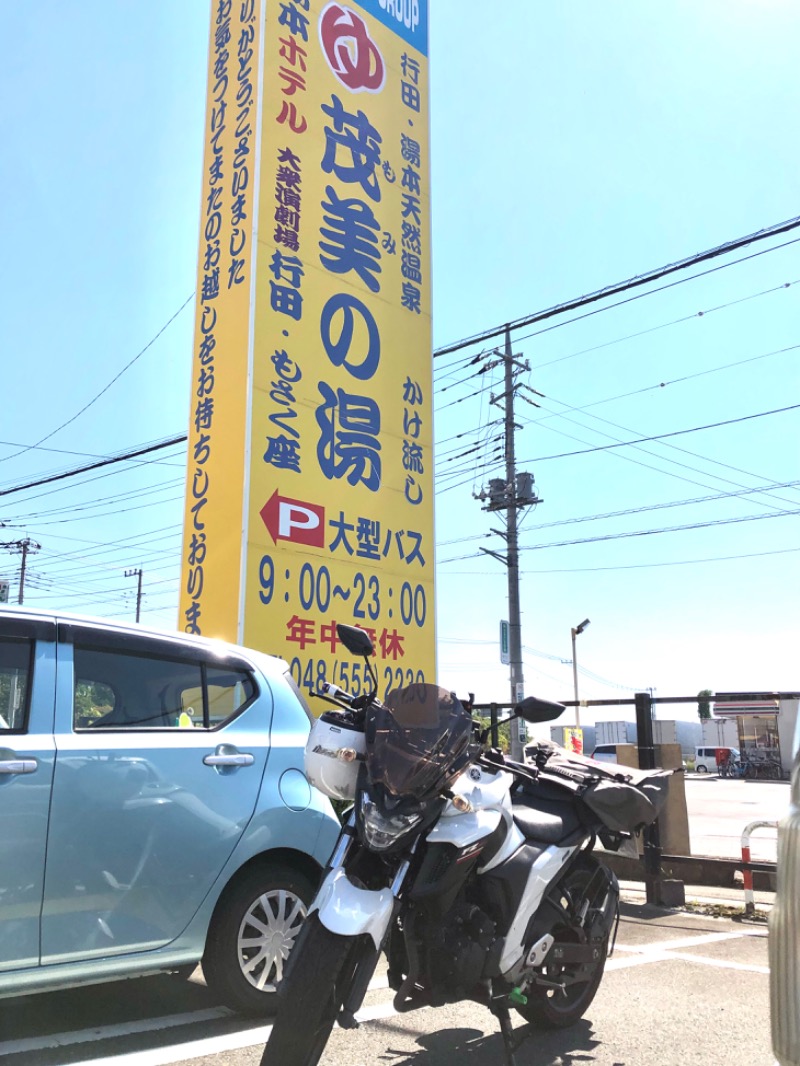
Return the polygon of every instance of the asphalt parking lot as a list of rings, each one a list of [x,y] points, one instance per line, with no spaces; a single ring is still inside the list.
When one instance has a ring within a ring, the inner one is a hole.
[[[637,886],[625,886],[617,945],[596,998],[583,1020],[567,1031],[545,1032],[519,1022],[518,1033],[526,1038],[517,1055],[519,1066],[660,1066],[684,1062],[697,1066],[774,1066],[769,1034],[767,931],[765,923],[713,917],[681,910],[668,911],[647,906]],[[234,1016],[212,1000],[198,972],[188,984],[164,977],[4,1002],[0,1046],[4,1066],[169,1066],[258,1066],[270,1026]],[[495,1020],[485,1008],[467,1003],[397,1015],[384,976],[379,972],[361,1012],[362,1026],[356,1033],[335,1029],[319,1066],[453,1066],[454,1061],[473,1066],[503,1066],[503,1043]]]
[[[572,1029],[556,1033],[536,1031],[519,1021],[518,1032],[527,1038],[517,1055],[519,1066],[661,1066],[684,1061],[696,1066],[775,1066],[770,1047],[766,925],[763,919],[774,897],[771,892],[754,893],[763,920],[751,924],[742,920],[744,899],[741,887],[686,886],[687,911],[648,908],[642,883],[623,882],[622,918],[616,950],[598,994],[584,1019]],[[257,1066],[270,1026],[235,1016],[212,998],[198,969],[189,983],[165,976],[4,1000],[0,1014],[0,1053],[4,1066],[169,1066]],[[403,1015],[395,1014],[386,980],[378,973],[361,1015],[364,1024],[358,1032],[334,1031],[320,1066],[446,1066],[462,1060],[471,1066],[503,1066],[503,1046],[495,1019],[483,1007],[468,1003]],[[694,854],[736,855],[743,825],[759,817],[779,817],[789,799],[786,784],[708,779],[686,782]],[[763,848],[774,847],[774,833],[763,834]]]
[[[760,820],[777,822],[785,813],[789,803],[790,789],[789,782],[770,782],[722,779],[716,775],[687,775],[685,787],[690,832],[691,854],[727,858],[741,858],[741,834],[749,823]],[[751,841],[752,856],[755,861],[776,862],[776,833],[774,829],[759,829],[752,834]]]

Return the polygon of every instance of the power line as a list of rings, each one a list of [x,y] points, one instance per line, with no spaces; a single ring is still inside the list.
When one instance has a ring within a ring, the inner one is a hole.
[[[794,351],[800,348],[800,344],[796,344],[739,360],[698,371],[624,393],[593,402],[571,410],[582,411],[587,410],[591,407],[609,403],[665,388],[672,385],[681,384],[694,379],[738,367],[753,362]],[[541,423],[545,419],[537,419],[536,423]]]
[[[790,509],[785,511],[733,517],[652,529],[609,534],[566,541],[524,546],[519,548],[519,553],[609,541],[683,531],[790,516],[800,514],[800,509]],[[440,564],[469,560],[482,557],[479,552],[439,561]]]
[[[633,450],[655,458],[660,462],[685,469],[727,485],[733,485],[740,489],[745,489],[751,487],[739,481],[713,472],[703,470],[695,464],[684,462],[634,443]],[[671,452],[691,457],[704,463],[735,471],[748,477],[766,479],[760,475],[705,456],[700,453],[678,446],[672,442],[657,442]],[[561,419],[620,444],[626,443],[622,439],[603,430],[588,426],[582,421],[570,417],[563,412],[552,413]],[[656,467],[630,456],[616,452],[616,457],[621,458],[647,469],[652,469],[694,484],[702,484],[702,482],[676,475],[674,471]],[[589,442],[551,426],[544,424],[544,420],[537,420],[534,424],[588,446]],[[592,414],[588,416],[598,421],[629,433],[636,432],[629,428]],[[766,500],[758,500],[760,506],[776,507]],[[774,495],[769,487],[764,486],[762,490],[766,495]],[[773,497],[782,503],[791,502],[780,496]],[[706,483],[705,487],[712,487]]]
[[[706,277],[718,272],[785,248],[799,242],[800,238],[794,239],[711,268],[665,284],[647,291],[609,304],[605,307],[596,308],[585,313],[519,337],[518,341],[540,336],[557,329],[585,320],[603,312],[613,310],[653,295],[659,294],[694,280]]]
[[[523,460],[527,463],[541,462],[614,449],[627,446],[656,441],[709,429],[718,428],[776,414],[783,413],[800,408],[800,403],[780,408],[726,420],[714,423],[642,438],[605,445],[600,445],[586,449]]]
[[[727,309],[760,297],[787,290],[793,285],[797,285],[799,278],[791,282],[785,282],[771,288],[764,290],[702,310],[620,337],[535,365],[534,370],[542,369],[582,355],[594,352],[680,324],[701,319],[718,311]],[[544,331],[541,331],[518,338],[518,342],[539,335]]]
[[[526,567],[523,574],[559,574],[590,573],[604,571],[615,571],[633,569],[645,569],[676,566],[703,564],[713,562],[736,561],[743,559],[758,558],[793,553],[800,551],[800,547],[778,549],[758,552],[680,560],[674,560],[650,563],[609,565],[597,567],[582,567],[535,569]],[[449,576],[496,576],[494,571],[483,571],[470,570],[466,571],[451,571]],[[477,554],[462,559],[479,558]]]
[[[158,443],[128,451],[84,466],[17,485],[0,491],[0,498],[25,490],[58,481],[97,469],[134,459],[186,441],[187,435],[183,434]]]
[[[717,367],[687,375],[654,385],[648,386],[630,393],[608,398],[580,407],[574,407],[555,398],[554,401],[569,410],[580,413],[590,407],[635,395],[644,392],[666,387],[666,385],[675,384],[697,377],[727,369],[746,363],[796,350],[800,345],[794,345],[785,348],[750,357]],[[449,483],[441,483],[443,479],[439,478],[440,483],[435,492],[439,494],[461,487],[474,480],[468,467],[454,467],[449,470],[445,476]],[[667,447],[699,459],[703,462],[721,466],[752,477],[760,476],[714,459],[710,459],[697,453],[680,447],[674,444],[666,444]],[[619,455],[626,460],[648,469],[656,470],[689,483],[699,485],[703,483],[690,478],[682,477],[672,471],[665,470],[637,460],[630,456]],[[526,424],[538,425],[550,429],[554,428],[546,425],[549,418],[567,418],[562,412],[549,412],[542,417],[522,420]],[[664,456],[659,456],[660,460],[700,473],[702,472],[695,466],[682,463]],[[592,414],[591,417],[620,429],[626,429],[626,427]],[[714,479],[743,487],[740,482],[735,482],[715,474],[710,474]],[[581,439],[559,430],[554,431],[573,440]],[[616,439],[615,446],[620,447],[630,442],[620,441]],[[462,474],[471,474],[459,480],[454,480]],[[639,449],[650,455],[656,455],[646,449]],[[579,451],[574,453],[565,453],[563,455],[580,454]],[[704,487],[712,487],[706,482]],[[532,462],[537,460],[527,460]]]
[[[130,538],[106,549],[99,549],[87,557],[72,558],[68,555],[56,555],[53,562],[49,562],[51,571],[58,577],[77,575],[105,566],[109,569],[122,569],[123,561],[115,561],[116,556],[123,560],[125,548],[137,548],[139,557],[150,564],[174,550],[169,547],[151,548],[150,541],[139,534],[136,538]],[[179,527],[173,532],[156,539],[162,541],[180,540],[182,531]],[[177,558],[174,565],[178,565]],[[165,567],[170,564],[164,562]]]
[[[561,547],[646,536],[732,524],[778,518],[800,514],[800,509],[788,509],[784,511],[732,517],[647,530],[631,531],[569,541],[558,542],[540,545],[533,545],[522,547],[520,551],[535,551],[555,547]]]
[[[183,477],[160,482],[147,488],[137,488],[80,503],[72,503],[38,511],[26,512],[14,515],[10,521],[30,523],[59,515],[93,510],[101,506],[121,503],[125,501],[151,496],[174,489],[183,484]],[[171,497],[167,500],[162,501],[156,500],[151,502],[151,506],[159,506],[173,501],[176,497]]]
[[[738,487],[747,487],[717,474],[703,472],[696,467],[665,456],[661,456],[646,449],[639,448],[640,440],[618,441],[613,445],[605,446],[592,446],[566,453],[561,453],[545,457],[549,459],[569,457],[631,445],[635,450],[639,450],[658,459],[659,461],[682,467],[718,481],[729,484],[734,484]],[[619,459],[688,483],[708,488],[716,488],[707,482],[699,481],[642,461],[620,451],[610,451],[611,455]],[[435,494],[439,495],[464,486],[474,479],[470,476],[458,481],[452,480],[466,471],[455,468],[445,476],[450,479],[450,484],[440,484],[435,490]],[[551,426],[545,424],[545,419],[530,420],[530,424],[541,425],[546,429],[572,440],[580,441],[580,438]],[[704,462],[725,466],[728,465],[713,459],[709,459],[671,444],[665,446],[698,457]],[[540,459],[525,459],[525,463],[536,463],[544,460]],[[553,412],[552,417],[566,417],[559,413]],[[739,471],[753,477],[759,476],[746,471]],[[683,433],[689,433],[695,430],[690,429],[676,432]],[[661,438],[643,438],[647,440],[657,440]],[[768,506],[764,501],[757,501],[763,505]],[[591,432],[600,432],[586,427]],[[664,438],[673,434],[665,434]],[[446,480],[441,477],[440,482]],[[696,427],[700,429],[705,427]]]
[[[76,413],[38,441],[33,445],[24,447],[19,451],[0,459],[0,463],[5,462],[38,447],[76,420],[82,414],[87,410],[132,366],[137,362],[160,337],[191,301],[195,295],[194,290],[180,307],[142,349],[87,403]]]
[[[767,488],[787,488],[800,486],[800,481],[795,480],[779,484],[741,489],[734,491],[674,501],[664,502],[609,512],[573,517],[534,525],[526,527],[526,534],[553,528],[630,516],[663,509],[670,509],[726,499],[734,499],[762,492]],[[449,541],[436,543],[437,550],[449,546],[488,538],[492,534],[483,533],[466,537],[462,537]]]
[[[709,250],[695,254],[677,262],[605,287],[594,292],[549,308],[438,348],[433,352],[435,359],[478,343],[483,343],[504,334],[506,330],[512,331],[593,303],[610,296],[636,288],[694,265],[729,253],[747,245],[800,228],[800,216],[756,232],[747,236],[730,241]]]
[[[93,510],[88,514],[83,514],[60,518],[41,518],[27,519],[24,525],[29,525],[34,521],[40,527],[68,524],[83,521],[94,521],[100,518],[119,515],[119,508],[108,511],[97,512]],[[125,508],[125,514],[152,507],[162,507],[183,501],[185,497],[181,494],[161,500],[151,500],[147,502],[135,505],[130,505]],[[12,528],[20,528],[15,526],[12,518],[5,524]],[[88,505],[84,508],[75,508],[76,511],[89,509],[93,505]],[[147,489],[142,494],[147,494]]]

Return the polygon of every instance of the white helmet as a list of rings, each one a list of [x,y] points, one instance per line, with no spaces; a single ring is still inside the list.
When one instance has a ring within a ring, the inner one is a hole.
[[[305,772],[311,784],[330,797],[341,800],[354,800],[359,765],[366,751],[366,746],[364,733],[351,727],[337,712],[327,712],[314,722],[305,749]]]

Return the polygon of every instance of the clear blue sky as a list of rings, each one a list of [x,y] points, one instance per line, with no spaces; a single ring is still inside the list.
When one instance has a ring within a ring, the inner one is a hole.
[[[661,696],[732,690],[798,688],[798,514],[800,507],[797,410],[639,445],[553,459],[557,455],[774,411],[798,401],[800,247],[797,231],[716,262],[724,268],[569,324],[561,317],[547,333],[523,328],[513,346],[532,367],[521,380],[544,394],[540,408],[519,404],[518,466],[533,473],[543,502],[521,524],[525,691],[571,697],[570,628],[589,616],[591,626],[577,639],[581,697],[608,698],[648,686]],[[668,4],[432,1],[431,34],[434,297],[434,340],[437,347],[798,215],[800,8],[790,0],[675,0]],[[207,35],[206,5],[195,0],[86,0],[72,6],[45,0],[34,9],[15,4],[4,14],[7,48],[1,76],[5,107],[0,207],[6,249],[2,270],[3,413],[0,452],[0,491],[186,430],[192,331],[192,303],[143,351],[193,294],[197,250]],[[0,498],[0,538],[36,540],[25,603],[131,619],[136,582],[124,570],[144,569],[144,620],[172,628],[176,621],[184,456],[178,446],[145,465],[130,464]],[[508,699],[507,668],[500,666],[496,630],[506,611],[506,572],[478,547],[503,550],[474,494],[503,468],[485,461],[496,445],[491,371],[476,380],[464,367],[481,347],[436,360],[439,681],[483,699]],[[15,582],[19,558],[2,551],[0,573]]]

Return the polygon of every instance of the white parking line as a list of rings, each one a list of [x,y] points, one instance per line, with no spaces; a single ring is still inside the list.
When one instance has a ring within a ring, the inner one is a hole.
[[[765,939],[767,934],[759,930],[744,929],[735,932],[711,933],[665,941],[650,945],[616,945],[616,951],[625,952],[627,957],[610,959],[605,966],[610,971],[661,962],[680,961],[717,968],[764,974],[769,974],[768,967],[740,963],[697,955],[682,949],[746,938]],[[167,1066],[182,1061],[266,1044],[272,1029],[271,1024],[235,1032],[142,1051],[84,1060],[72,1066]],[[219,1008],[133,1023],[101,1027],[68,1034],[59,1034],[37,1040],[0,1043],[0,1057],[119,1037],[132,1034],[232,1017],[232,1013],[224,1008]],[[356,1016],[362,1022],[377,1021],[397,1014],[390,1002],[363,1008]],[[389,988],[385,975],[380,975],[370,985],[370,992]]]
[[[140,1033],[153,1032],[171,1028],[234,1017],[234,1012],[223,1007],[167,1016],[134,1022],[96,1027],[91,1029],[50,1035],[46,1037],[0,1043],[0,1058],[118,1038]],[[273,1026],[269,1025],[248,1029],[222,1037],[212,1037],[157,1049],[102,1058],[93,1058],[75,1066],[113,1062],[119,1066],[164,1066],[193,1056],[208,1055],[227,1048],[244,1048],[266,1042]],[[373,978],[368,991],[380,991],[389,988],[386,974]],[[380,1015],[372,1015],[368,1018],[359,1013],[359,1019],[372,1020]],[[394,1012],[389,1004],[389,1014]]]
[[[606,965],[606,970],[610,971],[661,962],[677,960],[718,968],[765,974],[769,974],[769,967],[741,963],[698,955],[680,949],[746,938],[766,939],[767,934],[758,930],[743,930],[730,933],[710,933],[697,936],[665,941],[649,945],[616,945],[615,950],[630,953],[629,958],[611,958]]]
[[[746,972],[758,973],[768,975],[770,971],[768,966],[759,966],[752,964],[748,964],[738,963],[734,961],[716,959],[709,957],[697,956],[686,953],[676,953],[673,957],[686,961],[702,965]]]
[[[690,947],[721,942],[749,937],[754,938],[765,939],[768,934],[759,930],[742,929],[732,932],[709,933],[669,940],[647,945],[630,945],[616,944],[615,950],[634,952],[655,952],[679,950]]]
[[[145,1051],[90,1059],[72,1065],[76,1066],[130,1066],[168,1066],[173,1063],[216,1054],[221,1054],[257,1045],[265,1045],[272,1030],[272,1025],[234,1033],[192,1041],[177,1045],[156,1048]]]
[[[164,1029],[233,1017],[233,1012],[224,1007],[203,1010],[97,1027],[91,1029],[51,1034],[41,1037],[0,1043],[0,1057],[50,1050],[97,1041],[124,1037],[131,1034],[160,1031]]]

